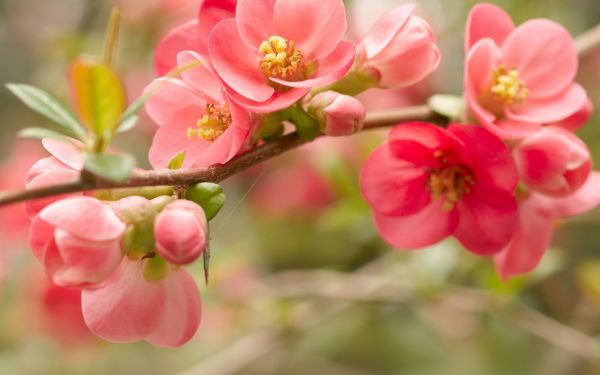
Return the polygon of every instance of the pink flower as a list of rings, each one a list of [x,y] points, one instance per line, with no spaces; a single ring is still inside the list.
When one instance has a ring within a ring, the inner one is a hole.
[[[528,21],[515,29],[507,13],[495,6],[488,4],[481,4],[474,7],[469,18],[465,41],[468,51],[465,68],[465,93],[467,102],[472,113],[487,129],[504,138],[522,138],[539,130],[542,125],[559,122],[568,118],[583,108],[587,100],[586,92],[581,86],[573,82],[578,66],[578,58],[572,37],[562,26],[548,20],[540,19]]]
[[[354,61],[355,49],[351,43],[341,41],[347,26],[343,2],[339,0],[239,0],[236,9],[236,18],[222,21],[214,28],[209,40],[209,51],[211,62],[216,72],[233,92],[234,97],[245,106],[255,112],[270,112],[287,107],[301,98],[312,88],[332,83],[343,77]]]
[[[208,166],[227,162],[239,153],[250,132],[252,124],[249,113],[237,104],[225,93],[221,82],[210,69],[207,63],[197,53],[186,51],[178,55],[179,66],[196,66],[181,72],[181,79],[160,78],[152,82],[146,90],[151,97],[146,103],[146,110],[150,116],[159,126],[153,140],[149,155],[152,166],[157,169],[166,167],[181,150],[186,152],[184,168]]]
[[[207,220],[204,211],[199,205],[187,200],[176,200],[165,207],[157,216],[154,223],[154,234],[158,253],[165,259],[173,264],[180,265],[188,264],[197,259],[204,250],[207,244]]]
[[[155,69],[158,76],[163,76],[176,67],[177,67],[177,55],[183,51],[193,51],[203,55],[208,55],[208,38],[213,27],[222,20],[236,16],[235,15],[236,0],[208,0],[203,2],[198,13],[198,17],[177,27],[167,34],[158,44],[155,53]]]
[[[431,124],[414,122],[402,124],[393,129],[387,142],[375,150],[362,169],[360,185],[363,195],[374,210],[375,223],[382,237],[394,247],[412,249],[421,248],[435,243],[452,234],[469,250],[480,255],[491,255],[501,250],[513,236],[517,220],[517,207],[514,191],[518,181],[517,170],[509,150],[501,140],[483,128],[471,125],[452,125],[446,130]]]
[[[30,232],[30,243],[33,253],[44,265],[48,275],[58,286],[83,286],[100,282],[112,274],[118,266],[122,258],[120,242],[125,232],[126,226],[110,207],[92,197],[77,197],[66,199],[53,203],[42,210],[33,220]]]
[[[108,341],[122,343],[144,339],[155,345],[163,347],[177,347],[183,345],[193,337],[199,327],[201,316],[201,305],[197,287],[192,277],[182,268],[169,268],[166,275],[159,280],[148,280],[144,274],[144,266],[148,260],[136,261],[124,260],[119,269],[105,282],[93,288],[84,289],[82,296],[82,306],[85,322],[92,332]]]
[[[319,123],[323,132],[329,136],[345,136],[353,134],[361,130],[364,124],[366,116],[366,110],[364,106],[358,99],[332,91],[328,91],[319,94],[312,98],[309,108],[309,112],[315,116]]]
[[[591,155],[586,145],[576,136],[567,130],[554,126],[546,127],[532,136],[526,138],[514,148],[514,157],[524,183],[534,190],[550,195],[563,196],[573,193],[582,186],[588,177],[592,167]]]
[[[589,97],[582,108],[569,117],[558,122],[553,125],[562,127],[571,131],[577,131],[586,124],[591,117],[594,110],[594,106]]]
[[[593,172],[582,187],[573,194],[563,197],[553,197],[534,192],[530,192],[524,199],[519,202],[519,217],[517,230],[509,244],[495,258],[496,268],[503,279],[530,272],[538,265],[550,244],[554,230],[556,220],[559,219],[582,214],[596,207],[600,202],[600,173]]]
[[[441,55],[435,41],[435,36],[427,22],[414,14],[415,6],[411,4],[398,7],[389,11],[378,20],[357,48],[358,49],[357,70],[366,72],[371,71],[371,75],[378,81],[380,86],[388,88],[400,88],[412,85],[422,80],[438,67]]]
[[[32,189],[75,181],[79,178],[84,163],[82,153],[84,145],[79,141],[72,139],[68,142],[63,142],[47,138],[41,142],[44,147],[52,156],[40,160],[31,167],[25,179],[25,184],[27,189]],[[81,195],[79,194],[69,194],[27,201],[25,205],[28,215],[32,218],[45,207],[53,202],[60,200],[68,196]]]

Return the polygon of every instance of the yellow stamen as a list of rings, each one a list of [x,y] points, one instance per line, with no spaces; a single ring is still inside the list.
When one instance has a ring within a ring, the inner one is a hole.
[[[261,61],[260,68],[266,77],[278,78],[292,81],[295,80],[305,79],[306,72],[303,63],[303,53],[296,48],[294,42],[285,39],[279,36],[271,36],[268,40],[261,43],[259,50],[264,56]]]
[[[504,108],[524,103],[529,96],[529,91],[524,83],[519,77],[519,73],[517,69],[508,69],[505,65],[501,65],[492,72],[491,81],[487,90],[484,91],[481,97],[481,102],[483,106],[498,117],[504,116]]]
[[[196,128],[190,127],[187,130],[187,136],[190,140],[197,137],[197,138],[213,142],[219,138],[228,128],[232,121],[232,117],[228,110],[225,108],[218,107],[213,104],[206,104],[206,114],[196,122]]]
[[[445,213],[454,209],[456,203],[466,194],[470,193],[471,188],[474,184],[474,179],[470,171],[464,167],[453,165],[455,166],[445,166],[439,169],[432,171],[429,177],[429,187],[433,199],[438,199],[443,198],[445,201],[442,207]],[[434,156],[439,159],[444,157],[443,151],[436,151]]]

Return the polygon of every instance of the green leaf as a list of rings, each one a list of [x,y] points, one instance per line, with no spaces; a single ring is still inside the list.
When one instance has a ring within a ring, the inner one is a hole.
[[[122,121],[116,130],[115,133],[124,133],[134,128],[138,124],[139,120],[139,116],[135,115],[131,115],[133,116],[130,116],[126,119]]]
[[[108,66],[98,62],[80,59],[71,66],[70,76],[78,111],[82,120],[99,138],[112,133],[122,123],[121,117],[125,108],[125,94],[123,86],[117,74]]]
[[[225,202],[225,195],[221,186],[217,184],[204,182],[205,183],[199,183],[187,189],[185,195],[186,199],[190,200],[201,206],[204,210],[208,220],[212,219],[216,216],[223,206]]]
[[[466,105],[463,97],[459,96],[451,95],[440,95],[433,95],[428,101],[428,106],[435,112],[451,119],[459,119],[463,115]]]
[[[22,130],[17,135],[22,138],[27,138],[42,139],[49,138],[57,140],[66,142],[70,142],[67,136],[55,131],[49,129],[37,127],[29,127],[31,128],[26,128]]]
[[[110,181],[119,182],[126,181],[130,176],[135,166],[135,160],[132,155],[124,154],[107,154],[87,153],[85,159],[85,165],[84,169],[96,176],[98,176]]]
[[[78,138],[85,141],[86,133],[71,110],[62,102],[51,94],[39,88],[24,84],[8,84],[7,88],[23,102],[26,106],[54,122],[64,128],[70,135]]]
[[[169,169],[175,170],[178,169],[182,168],[184,161],[185,161],[186,153],[185,151],[181,151],[181,152],[176,155],[176,156],[172,158],[167,167]]]

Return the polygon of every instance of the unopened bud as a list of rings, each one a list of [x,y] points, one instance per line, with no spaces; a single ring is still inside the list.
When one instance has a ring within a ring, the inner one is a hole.
[[[328,91],[316,95],[312,100],[309,106],[309,111],[318,121],[322,131],[329,136],[346,136],[360,131],[364,125],[366,114],[366,110],[363,104],[354,97],[343,95],[333,91]]]

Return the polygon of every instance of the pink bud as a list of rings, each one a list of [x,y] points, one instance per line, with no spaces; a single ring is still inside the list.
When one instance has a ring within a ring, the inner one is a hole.
[[[523,181],[533,189],[546,194],[556,196],[562,196],[570,194],[579,189],[588,178],[592,165],[589,149],[577,136],[565,129],[553,126],[548,126],[519,143],[514,151],[515,160],[519,168]]]
[[[319,122],[321,128],[324,133],[330,136],[346,136],[360,131],[363,127],[366,116],[366,110],[363,104],[354,97],[343,95],[333,91],[328,91],[316,95],[312,100],[309,107],[309,111],[313,113]]]
[[[404,5],[391,10],[385,14],[377,21],[358,47],[358,70],[363,71],[377,71],[380,78],[379,84],[386,88],[400,88],[412,85],[424,79],[437,68],[440,60],[440,52],[435,43],[435,36],[426,21],[414,15],[414,5]]]
[[[183,265],[188,264],[196,260],[205,249],[207,241],[207,222],[205,214],[202,208],[193,202],[185,200],[177,200],[167,205],[163,211],[156,216],[154,230],[157,250],[161,256],[171,263],[179,265]]]

